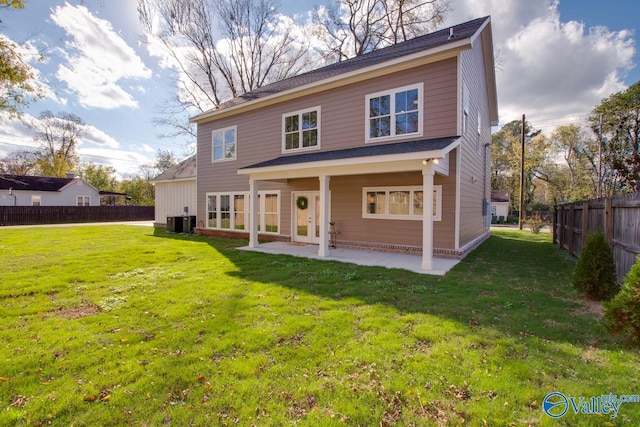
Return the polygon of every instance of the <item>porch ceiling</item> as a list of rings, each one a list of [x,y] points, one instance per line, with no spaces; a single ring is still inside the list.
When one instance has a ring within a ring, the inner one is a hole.
[[[460,136],[449,137],[398,143],[370,145],[361,147],[329,151],[309,152],[301,154],[283,156],[248,166],[238,170],[238,174],[249,175],[253,178],[259,180],[287,179],[313,177],[325,175],[332,176],[374,173],[388,173],[415,170],[419,170],[423,168],[422,160],[433,158],[445,159],[448,153],[460,144]],[[448,167],[436,167],[434,171],[444,174],[448,174]]]

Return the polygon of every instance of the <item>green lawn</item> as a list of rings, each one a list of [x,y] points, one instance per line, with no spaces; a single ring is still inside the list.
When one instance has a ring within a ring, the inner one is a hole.
[[[56,228],[0,229],[0,425],[143,425],[261,425],[352,425],[362,426],[395,425],[549,425],[639,425],[640,404],[623,403],[617,417],[568,413],[556,421],[542,411],[542,401],[549,392],[558,391],[577,398],[610,394],[639,394],[640,354],[606,335],[596,305],[579,299],[570,284],[575,261],[551,245],[549,235],[513,231],[499,231],[443,278],[406,272],[234,250],[247,242],[170,234],[144,227],[108,226]]]

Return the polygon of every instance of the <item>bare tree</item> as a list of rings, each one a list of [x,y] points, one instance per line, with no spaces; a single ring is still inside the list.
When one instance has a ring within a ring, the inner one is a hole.
[[[323,55],[327,60],[338,61],[365,54],[383,47],[399,43],[431,31],[441,24],[450,8],[450,0],[335,0],[328,6],[314,8],[313,19],[315,26],[315,34],[323,46]]]
[[[34,140],[39,143],[39,148],[36,152],[37,164],[43,176],[64,177],[66,173],[72,171],[79,161],[76,149],[84,133],[84,121],[79,117],[71,113],[63,112],[55,114],[47,110],[40,113],[39,120],[35,120],[29,125],[37,131]]]
[[[36,157],[34,152],[26,150],[19,150],[9,154],[2,159],[0,159],[0,172],[15,175],[27,175],[33,171],[36,165]]]
[[[277,12],[279,3],[275,0],[174,0],[169,2],[162,0],[138,0],[139,18],[146,32],[146,42],[157,42],[172,61],[179,73],[176,80],[179,90],[179,98],[163,106],[164,110],[173,113],[172,118],[166,117],[159,122],[174,125],[178,134],[193,133],[191,128],[175,120],[175,112],[180,110],[186,113],[202,112],[219,106],[225,101],[256,89],[266,84],[295,75],[308,66],[306,59],[309,44],[296,35],[293,22]]]

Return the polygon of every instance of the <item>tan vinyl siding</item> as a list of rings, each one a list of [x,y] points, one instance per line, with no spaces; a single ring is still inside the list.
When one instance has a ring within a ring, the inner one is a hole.
[[[462,139],[461,150],[460,191],[460,248],[464,246],[483,234],[488,230],[485,224],[485,219],[482,215],[483,209],[483,198],[490,198],[490,178],[491,152],[490,147],[485,149],[484,144],[491,142],[491,133],[489,112],[487,107],[488,100],[482,49],[473,49],[461,53],[461,83],[465,82],[470,94],[470,108],[467,129]],[[477,148],[477,130],[478,112],[480,112],[481,122],[481,140],[479,150]],[[462,101],[461,99],[459,117],[462,122]]]
[[[282,115],[315,106],[321,106],[320,131],[320,150],[327,151],[365,145],[365,98],[369,94],[423,82],[424,86],[424,106],[422,111],[424,127],[423,139],[451,136],[457,134],[457,77],[457,60],[453,58],[439,62],[411,69],[388,76],[380,77],[346,87],[288,101],[258,110],[232,116],[198,125],[198,218],[204,218],[206,214],[206,192],[229,191],[249,191],[249,180],[247,176],[236,174],[239,168],[277,157],[282,156]],[[212,163],[212,130],[237,125],[237,160]],[[284,222],[284,212],[288,197],[282,192],[282,233],[291,228]],[[262,182],[259,189],[281,188],[281,185]],[[415,140],[415,136],[384,142],[396,142]]]

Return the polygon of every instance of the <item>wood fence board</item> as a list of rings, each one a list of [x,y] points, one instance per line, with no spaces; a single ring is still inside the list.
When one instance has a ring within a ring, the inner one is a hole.
[[[0,206],[0,226],[77,223],[96,222],[139,221],[154,220],[154,206],[148,206]]]
[[[559,205],[555,207],[553,226],[554,243],[568,251],[576,257],[580,255],[587,235],[599,231],[604,233],[606,240],[610,243],[616,264],[618,279],[620,283],[631,268],[640,252],[640,193],[633,193],[569,204]]]

